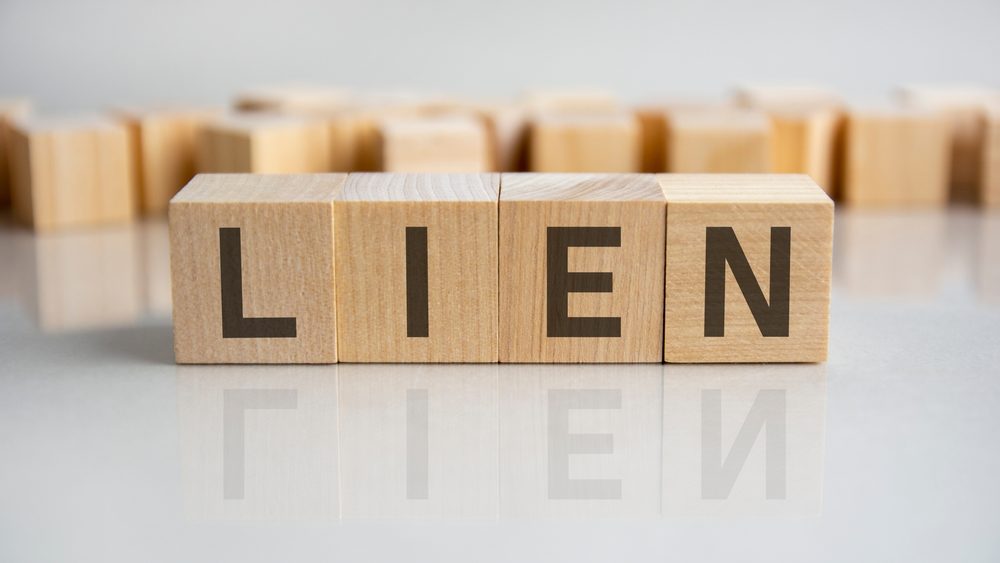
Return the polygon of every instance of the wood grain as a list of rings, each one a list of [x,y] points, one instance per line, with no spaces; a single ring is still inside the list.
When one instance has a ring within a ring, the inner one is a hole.
[[[827,348],[832,248],[833,202],[814,182],[804,175],[698,175],[666,174],[658,177],[667,201],[665,334],[664,357],[667,362],[819,362],[826,360]],[[707,231],[708,227],[731,227],[765,298],[770,295],[770,271],[773,227],[788,227],[790,231],[788,336],[763,336],[733,273],[731,262],[726,266],[724,336],[706,336],[706,277]]]
[[[341,174],[279,175],[198,175],[171,201],[169,210],[174,319],[175,353],[177,363],[332,363],[337,361],[334,277],[333,201],[347,179]],[[239,228],[241,262],[242,316],[248,318],[294,318],[295,337],[223,337],[222,293],[222,228]]]
[[[338,346],[342,362],[497,362],[497,353],[497,228],[497,204],[500,180],[499,174],[352,174],[336,202]],[[408,329],[408,250],[407,227],[426,227],[426,336],[410,336]]]
[[[500,204],[500,361],[546,363],[659,362],[662,356],[662,312],[664,273],[665,203],[654,176],[637,174],[612,175],[592,174],[503,174]],[[620,246],[600,248],[574,247],[568,250],[568,272],[610,272],[614,289],[610,292],[569,292],[568,317],[620,318],[620,337],[550,337],[548,329],[547,243],[549,227],[601,227],[620,228]]]

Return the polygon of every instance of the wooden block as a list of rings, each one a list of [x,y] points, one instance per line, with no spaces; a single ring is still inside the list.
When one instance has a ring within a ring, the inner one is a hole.
[[[110,119],[81,117],[66,119],[28,118],[12,123],[9,133],[13,208],[18,219],[39,231],[127,221],[134,217],[136,207],[132,184],[132,169],[130,139],[125,126]]]
[[[497,174],[470,175],[352,174],[336,203],[338,346],[341,362],[497,362],[497,202],[501,178]]]
[[[159,109],[126,109],[116,112],[129,128],[134,156],[133,169],[140,208],[143,213],[150,215],[165,215],[171,197],[193,177],[196,171],[196,138],[198,129],[207,121],[217,116],[217,112],[209,110]]]
[[[980,201],[980,183],[982,175],[985,126],[987,107],[1000,96],[997,91],[973,86],[952,86],[909,85],[899,88],[899,100],[908,107],[920,108],[940,112],[949,125],[950,161],[950,196],[952,200],[970,203]]]
[[[505,174],[502,178],[500,209],[500,362],[569,363],[659,362],[662,356],[662,313],[664,270],[665,203],[654,176],[637,174],[619,175],[579,174]]]
[[[212,121],[201,128],[198,137],[198,171],[203,172],[226,173],[262,173],[279,174],[327,172],[331,167],[330,131],[327,123],[318,119],[258,114],[234,114]]]
[[[621,113],[622,105],[614,94],[605,91],[581,89],[578,90],[538,90],[525,93],[521,99],[521,104],[531,112],[552,113],[565,113],[574,115],[585,114],[612,114]]]
[[[738,362],[818,362],[826,360],[832,248],[833,202],[811,179],[802,175],[664,175],[658,176],[667,201],[665,338],[664,357],[667,362],[703,363]]]
[[[1000,101],[995,105],[988,107],[986,114],[986,123],[983,146],[981,190],[981,203],[985,206],[995,208],[1000,207]]]
[[[944,205],[948,200],[949,143],[948,125],[940,115],[934,112],[916,109],[885,108],[879,109],[850,111],[847,124],[844,181],[842,199],[850,205]]]
[[[177,363],[332,363],[337,361],[334,286],[333,200],[345,182],[346,174],[318,174],[310,175],[198,175],[171,201],[169,210],[175,353]]]
[[[8,124],[13,119],[23,118],[29,113],[31,106],[30,102],[26,100],[0,100],[0,206],[5,206],[11,202],[11,180],[8,162],[7,136]]]
[[[487,133],[491,155],[490,170],[504,172],[514,172],[527,170],[529,126],[527,113],[520,105],[504,103],[481,103],[473,105],[470,109],[483,123]]]
[[[844,120],[843,113],[835,107],[797,108],[776,109],[769,112],[772,136],[771,147],[771,171],[777,173],[799,173],[808,175],[831,196],[835,193],[837,184],[836,172],[839,161]]]
[[[465,116],[447,116],[441,117],[389,118],[378,123],[377,142],[378,169],[387,172],[433,173],[463,173],[485,172],[492,168],[491,150],[486,131],[481,122],[474,118]]]
[[[537,172],[562,172],[566,173],[601,172],[637,172],[641,164],[641,152],[639,122],[633,115],[625,113],[609,114],[549,114],[536,114],[532,120],[530,139],[530,154],[529,161],[531,170]]]
[[[798,84],[745,84],[736,87],[733,96],[734,102],[741,107],[760,110],[769,112],[793,109],[814,108],[837,108],[842,107],[844,103],[842,97],[826,87],[818,85]]]
[[[670,116],[675,113],[702,111],[717,111],[728,109],[728,105],[712,100],[691,98],[687,99],[683,98],[669,99],[670,98],[640,105],[635,108],[635,114],[639,125],[642,150],[641,171],[645,173],[659,173],[664,172],[668,169],[667,154],[667,147]]]
[[[762,113],[750,110],[723,109],[716,111],[682,111],[671,114],[667,145],[667,169],[672,172],[695,173],[762,173],[770,170],[770,127],[767,117]]]
[[[346,108],[355,103],[354,97],[347,91],[341,88],[303,85],[286,85],[282,86],[268,86],[247,90],[238,94],[232,104],[238,111],[282,113],[300,115],[326,114]]]

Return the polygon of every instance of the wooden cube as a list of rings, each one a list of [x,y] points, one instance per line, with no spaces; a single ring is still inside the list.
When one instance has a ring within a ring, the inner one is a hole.
[[[981,202],[984,206],[996,208],[1000,207],[1000,101],[995,105],[988,107],[986,115],[986,124],[983,147],[981,190]]]
[[[198,175],[171,201],[169,210],[175,353],[177,363],[332,363],[337,360],[334,279],[333,201],[347,177],[336,173],[307,175]]]
[[[0,206],[5,206],[11,202],[11,180],[8,159],[7,137],[8,123],[12,120],[26,116],[30,110],[30,103],[26,100],[0,100]]]
[[[301,115],[325,114],[351,106],[355,101],[350,93],[341,88],[303,85],[286,85],[282,86],[267,86],[246,90],[236,96],[233,105],[238,111],[279,113]]]
[[[342,362],[497,362],[497,288],[497,203],[500,185],[499,174],[352,174],[336,202],[338,350]]]
[[[734,93],[734,102],[741,107],[761,110],[766,112],[808,108],[834,108],[841,107],[844,103],[842,97],[826,87],[820,85],[798,84],[745,84],[736,87]]]
[[[833,107],[806,107],[797,109],[793,108],[770,110],[772,139],[771,144],[771,171],[777,173],[798,173],[808,175],[831,196],[836,192],[837,180],[836,173],[841,153],[840,149],[844,119],[841,111]]]
[[[200,131],[198,137],[198,171],[203,172],[226,173],[260,173],[283,174],[324,172],[331,169],[330,131],[327,123],[319,119],[257,114],[236,114],[208,122]]]
[[[900,88],[898,93],[901,102],[907,106],[941,112],[949,126],[950,160],[950,173],[949,177],[950,199],[963,202],[977,202],[980,198],[980,184],[982,177],[985,126],[987,107],[1000,96],[996,91],[975,86],[947,85],[908,85]]]
[[[842,199],[850,205],[899,205],[928,206],[945,204],[948,198],[949,156],[950,147],[948,124],[938,113],[918,109],[886,108],[867,110],[855,110],[849,114],[846,131],[845,166]]]
[[[63,119],[28,118],[13,123],[9,132],[13,208],[15,215],[23,222],[42,232],[62,228],[128,221],[134,217],[136,209],[132,183],[132,167],[130,141],[126,127],[112,120],[96,117]]]
[[[664,175],[658,176],[667,201],[665,338],[664,357],[667,362],[703,363],[736,362],[818,362],[826,360],[832,250],[833,202],[811,179],[802,175]]]
[[[562,172],[566,173],[601,172],[637,172],[641,164],[641,145],[639,123],[633,115],[625,113],[601,114],[571,114],[550,113],[534,115],[531,126],[529,163],[531,170],[537,172]]]
[[[664,266],[665,201],[653,175],[547,174],[504,174],[502,180],[500,203],[500,362],[566,363],[657,362],[661,361]]]
[[[483,124],[477,119],[467,116],[444,116],[438,117],[390,118],[380,121],[377,131],[377,147],[378,169],[387,172],[433,173],[472,173],[489,171],[492,167],[491,147]]]
[[[686,98],[668,98],[649,103],[643,104],[635,108],[635,114],[639,124],[642,150],[641,171],[645,173],[661,173],[666,171],[669,167],[667,160],[668,133],[670,128],[670,116],[676,113],[704,111],[720,111],[732,108],[728,104],[708,99]]]
[[[670,172],[687,173],[763,173],[770,170],[770,124],[765,114],[756,111],[745,110],[721,109],[716,111],[710,110],[684,111],[676,112],[671,116],[667,144],[667,168]]]
[[[150,215],[162,215],[166,213],[170,198],[192,178],[196,171],[196,140],[198,129],[215,116],[217,112],[208,110],[163,109],[126,109],[116,112],[127,125],[131,134],[134,156],[133,169],[140,207],[143,213]]]
[[[522,95],[520,102],[522,106],[532,112],[553,113],[563,113],[575,115],[584,114],[612,114],[619,113],[622,109],[621,103],[614,94],[606,91],[585,89],[571,89],[567,90],[537,90],[528,92]]]

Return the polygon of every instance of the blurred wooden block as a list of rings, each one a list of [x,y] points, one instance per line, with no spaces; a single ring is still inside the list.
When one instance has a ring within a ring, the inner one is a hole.
[[[573,115],[586,114],[613,114],[620,113],[622,109],[621,104],[615,95],[609,92],[597,90],[579,89],[581,90],[538,90],[525,93],[521,99],[521,103],[529,112],[552,113],[565,113]]]
[[[490,145],[491,159],[491,170],[503,172],[513,172],[522,171],[527,169],[529,125],[527,112],[518,105],[501,103],[475,104],[471,109],[482,121],[486,130]]]
[[[201,129],[198,136],[198,171],[220,173],[262,173],[283,174],[325,172],[331,169],[330,131],[327,123],[317,119],[258,114],[234,114],[207,123]]]
[[[772,134],[771,153],[772,173],[805,174],[809,176],[829,195],[835,194],[837,183],[836,172],[840,154],[839,148],[842,137],[844,119],[842,111],[833,107],[796,108],[771,110],[769,114]]]
[[[573,173],[592,172],[637,172],[641,164],[641,152],[639,123],[633,115],[624,113],[612,114],[549,114],[536,114],[532,121],[530,137],[530,167],[532,171]]]
[[[492,167],[491,150],[485,129],[480,121],[471,117],[444,116],[438,117],[390,118],[380,121],[377,131],[377,145],[378,169],[387,172],[433,173],[472,173],[489,171]]]
[[[5,206],[11,202],[11,180],[8,162],[7,131],[11,120],[24,117],[29,113],[31,106],[30,102],[26,100],[0,100],[0,206]]]
[[[665,175],[658,176],[667,201],[665,337],[663,358],[669,362],[699,363],[738,362],[818,362],[826,360],[832,252],[833,202],[812,180],[802,175]]]
[[[238,111],[255,112],[266,112],[303,115],[326,114],[346,108],[354,103],[354,98],[349,92],[341,88],[303,85],[286,85],[261,87],[244,91],[236,96],[233,105]]]
[[[976,202],[980,200],[980,182],[982,178],[984,136],[987,107],[1000,96],[997,91],[973,86],[955,86],[907,85],[899,89],[899,99],[905,106],[940,112],[945,118],[949,126],[950,158],[950,171],[949,182],[951,199],[963,202]]]
[[[171,201],[169,210],[175,353],[177,363],[332,363],[337,361],[334,279],[333,201],[347,177],[341,174],[283,175],[225,175],[198,175]]]
[[[500,185],[499,174],[352,174],[336,202],[338,348],[342,362],[497,362],[497,252],[497,207]]]
[[[672,172],[695,173],[762,173],[770,170],[770,126],[766,115],[757,111],[745,110],[722,109],[717,111],[682,111],[671,114],[667,144],[667,169]]]
[[[199,128],[218,115],[216,111],[207,110],[160,109],[124,109],[116,113],[126,123],[132,137],[132,146],[134,154],[133,169],[140,208],[147,215],[162,215],[166,213],[170,198],[192,178],[196,171],[196,139]]]
[[[853,205],[944,205],[948,199],[949,153],[949,134],[947,121],[937,113],[918,109],[887,108],[872,110],[855,110],[849,114],[846,131],[844,184],[842,198],[847,203]]]
[[[994,106],[989,106],[987,113],[987,124],[984,137],[983,156],[981,201],[983,205],[990,207],[1000,207],[1000,101]]]
[[[685,98],[668,98],[637,106],[634,111],[639,125],[642,150],[641,171],[647,173],[659,173],[664,172],[670,167],[667,161],[668,151],[668,132],[670,128],[670,118],[674,113],[720,111],[731,109],[727,104],[709,99]]]
[[[125,126],[110,119],[94,117],[69,119],[26,119],[13,122],[8,136],[14,212],[18,219],[40,231],[132,220],[135,214],[130,138]]]
[[[733,96],[734,102],[741,107],[769,112],[793,109],[814,108],[835,108],[842,107],[844,103],[842,97],[826,87],[817,85],[799,84],[745,84],[736,87]]]
[[[548,174],[506,174],[502,176],[500,212],[500,362],[544,363],[563,362],[607,363],[618,362],[659,362],[662,356],[662,312],[664,273],[665,201],[653,175]]]

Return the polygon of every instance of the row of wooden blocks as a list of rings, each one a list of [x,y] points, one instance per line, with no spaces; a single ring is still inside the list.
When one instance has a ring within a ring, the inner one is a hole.
[[[833,201],[805,175],[563,174],[414,174],[354,173],[294,175],[210,174],[196,176],[170,203],[169,218],[176,361],[182,363],[485,362],[536,363],[740,362],[818,362],[826,360],[832,248]]]
[[[880,110],[847,109],[837,96],[821,90],[743,88],[732,103],[664,102],[630,109],[608,95],[534,97],[520,104],[486,104],[432,99],[355,104],[334,93],[271,92],[241,97],[233,115],[214,110],[121,110],[112,118],[61,120],[25,117],[25,104],[0,104],[0,137],[0,162],[0,203],[12,197],[16,216],[38,230],[130,220],[139,211],[154,215],[163,213],[171,196],[197,172],[244,173],[303,173],[363,171],[457,173],[529,170],[539,172],[805,173],[832,195],[851,205],[941,205],[952,199],[1000,205],[1000,95],[987,91],[939,93],[918,88],[903,91],[908,103]]]

